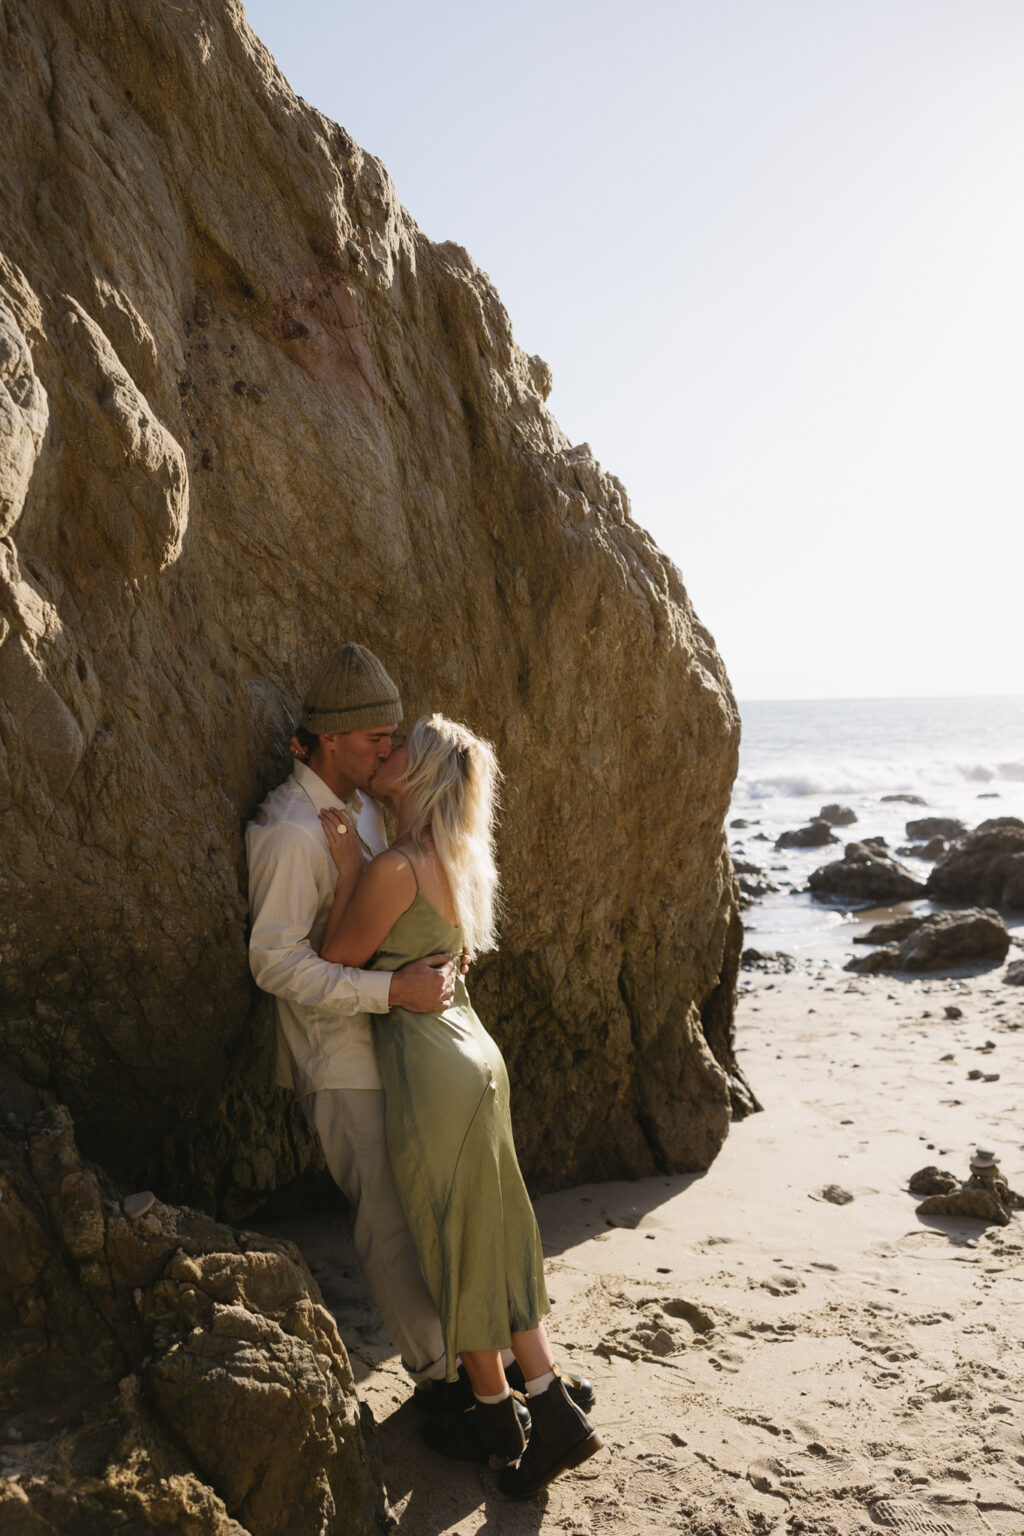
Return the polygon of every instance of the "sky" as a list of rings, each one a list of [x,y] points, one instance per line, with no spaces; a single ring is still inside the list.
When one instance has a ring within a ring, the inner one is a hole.
[[[634,516],[678,566],[741,699],[1024,694],[1024,6],[1021,0],[561,0],[394,0],[382,7],[337,0],[250,0],[246,15],[295,89],[385,163],[403,204],[430,238],[463,244],[503,297],[519,345],[550,363],[555,383],[548,405],[568,436],[626,484]]]

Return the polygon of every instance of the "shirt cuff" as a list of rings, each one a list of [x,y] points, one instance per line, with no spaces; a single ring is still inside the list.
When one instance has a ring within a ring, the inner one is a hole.
[[[392,972],[362,971],[360,975],[359,998],[360,1011],[373,1014],[381,1014],[389,1011],[389,992],[392,976]]]

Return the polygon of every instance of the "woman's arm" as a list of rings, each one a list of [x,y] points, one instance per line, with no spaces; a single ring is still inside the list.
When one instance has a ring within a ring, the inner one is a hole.
[[[326,812],[321,818],[332,854],[339,871],[334,902],[320,946],[321,958],[340,964],[362,967],[376,951],[393,924],[415,899],[416,881],[406,856],[393,850],[385,851],[364,868],[356,836],[336,832],[337,816]]]

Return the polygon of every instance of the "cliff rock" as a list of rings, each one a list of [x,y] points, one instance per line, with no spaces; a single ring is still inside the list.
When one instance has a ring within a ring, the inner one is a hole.
[[[113,1531],[189,1531],[198,1536],[315,1536],[335,1527],[357,1535],[378,1530],[383,1498],[363,1441],[351,1369],[335,1324],[293,1245],[223,1227],[207,1216],[149,1199],[121,1201],[104,1176],[79,1158],[67,1109],[50,1106],[23,1122],[8,1112],[0,1138],[0,1412],[5,1455],[0,1481],[0,1527],[34,1536],[57,1531],[96,1536]]]
[[[722,829],[736,764],[739,719],[720,658],[689,604],[679,573],[632,520],[624,487],[564,436],[544,406],[550,370],[520,350],[493,286],[458,245],[430,243],[402,207],[382,165],[291,91],[232,0],[163,7],[138,0],[8,0],[0,14],[5,79],[0,108],[0,773],[3,1050],[20,1072],[72,1107],[84,1151],[133,1184],[239,1213],[306,1164],[310,1145],[288,1103],[270,1090],[268,1011],[248,982],[242,826],[288,766],[286,744],[303,687],[323,656],[345,638],[371,645],[401,684],[408,718],[439,707],[494,739],[507,779],[500,847],[508,914],[500,954],[474,971],[474,999],[508,1055],[521,1159],[534,1187],[708,1165],[749,1096],[732,1056],[732,1015],[740,942],[737,895]]]

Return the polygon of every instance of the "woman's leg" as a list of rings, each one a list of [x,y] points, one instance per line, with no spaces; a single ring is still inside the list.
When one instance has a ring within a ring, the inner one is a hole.
[[[516,1467],[508,1467],[499,1474],[499,1487],[512,1498],[525,1498],[537,1493],[562,1472],[577,1466],[601,1448],[603,1442],[581,1408],[569,1396],[562,1380],[554,1371],[551,1351],[543,1325],[535,1329],[512,1335],[512,1347],[531,1389],[528,1401],[532,1419],[532,1428],[527,1448]]]
[[[539,1324],[535,1329],[512,1334],[511,1339],[513,1352],[527,1382],[543,1376],[551,1371],[554,1362],[552,1353],[543,1324]]]
[[[433,1419],[424,1426],[423,1436],[431,1447],[450,1457],[478,1462],[493,1458],[496,1463],[506,1464],[518,1460],[523,1453],[526,1443],[523,1420],[527,1426],[530,1420],[508,1388],[499,1350],[459,1352],[474,1391],[476,1402],[470,1411],[446,1414]]]
[[[503,1395],[507,1390],[507,1383],[501,1361],[500,1351],[493,1350],[485,1351],[461,1351],[459,1357],[464,1365],[474,1392],[477,1397],[489,1397]]]

